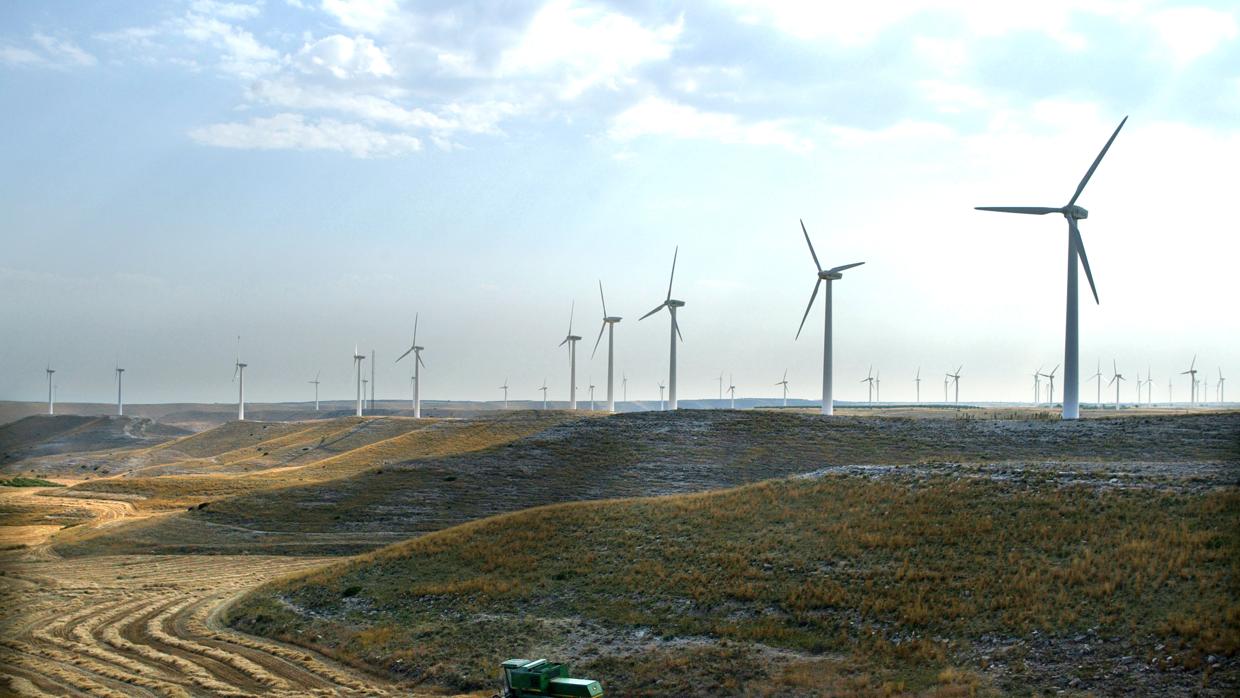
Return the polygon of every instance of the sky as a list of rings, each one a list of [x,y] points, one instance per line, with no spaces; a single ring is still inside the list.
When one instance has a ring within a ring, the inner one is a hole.
[[[680,248],[673,295],[683,301],[678,369],[681,398],[718,397],[718,375],[731,376],[739,397],[773,396],[786,369],[792,397],[820,398],[822,298],[795,339],[816,275],[798,220],[803,219],[824,266],[865,261],[834,286],[836,398],[865,400],[867,370],[880,372],[883,400],[913,400],[920,369],[923,400],[938,399],[942,374],[962,365],[961,400],[1031,400],[1033,372],[1062,363],[1067,235],[1063,218],[978,213],[976,205],[1062,206],[1121,118],[1130,118],[1079,201],[1091,214],[1080,226],[1101,301],[1095,305],[1082,276],[1080,373],[1152,374],[1154,400],[1187,398],[1189,361],[1216,380],[1240,370],[1236,188],[1240,173],[1240,8],[1233,2],[919,0],[899,3],[829,3],[795,0],[693,2],[298,0],[128,2],[9,0],[0,14],[0,400],[44,400],[50,362],[61,401],[110,401],[119,360],[129,402],[229,402],[238,335],[249,400],[311,400],[316,374],[325,400],[351,397],[353,348],[375,353],[379,399],[408,397],[410,366],[393,362],[411,343],[415,314],[424,358],[423,399],[498,399],[506,377],[514,399],[535,399],[545,378],[553,400],[567,398],[569,358],[561,342],[573,307],[580,389],[606,383],[606,342],[590,357],[600,324],[599,280],[616,327],[616,372],[628,375],[630,399],[653,399],[667,374],[667,314],[637,320],[665,298],[673,252]]]

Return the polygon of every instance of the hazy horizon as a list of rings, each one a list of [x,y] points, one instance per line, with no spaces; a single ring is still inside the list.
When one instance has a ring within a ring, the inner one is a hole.
[[[233,359],[239,334],[248,401],[311,401],[317,372],[323,400],[353,396],[352,349],[377,350],[378,398],[398,401],[409,394],[409,360],[393,362],[409,345],[415,312],[424,351],[423,400],[495,400],[506,377],[512,400],[539,400],[544,377],[554,401],[567,399],[568,355],[559,347],[575,300],[580,401],[591,378],[605,398],[606,340],[589,359],[600,325],[599,279],[616,327],[616,377],[629,375],[629,400],[657,400],[667,365],[668,317],[638,318],[663,300],[674,247],[680,246],[674,295],[682,300],[679,373],[681,399],[718,399],[718,374],[734,376],[738,397],[773,397],[787,368],[791,398],[820,398],[822,298],[794,342],[815,274],[797,219],[803,218],[824,266],[866,261],[834,286],[836,400],[865,401],[867,367],[882,371],[884,401],[912,401],[919,366],[923,401],[941,401],[942,374],[962,365],[961,402],[1030,401],[1033,371],[1062,364],[1066,227],[1060,218],[974,212],[976,205],[1063,205],[1121,117],[1130,119],[1078,203],[1091,213],[1080,225],[1102,305],[1081,289],[1081,375],[1153,371],[1155,403],[1188,398],[1187,367],[1195,354],[1212,402],[1218,376],[1240,366],[1233,189],[1240,173],[1240,10],[1233,3],[1091,2],[1009,7],[955,0],[840,8],[812,2],[619,3],[554,0],[501,6],[347,0],[82,5],[61,0],[0,6],[0,126],[12,136],[0,174],[0,400],[45,401],[45,365],[55,368],[59,402],[112,402],[116,361],[125,367],[125,402],[234,402]],[[1082,402],[1094,402],[1094,384],[1082,382]]]

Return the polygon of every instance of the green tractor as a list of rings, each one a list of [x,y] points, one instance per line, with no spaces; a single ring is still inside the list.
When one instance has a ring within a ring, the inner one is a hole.
[[[567,665],[552,663],[545,660],[510,659],[502,663],[503,675],[503,692],[493,698],[530,698],[541,697],[564,698],[595,698],[603,696],[603,690],[598,681],[588,679],[570,678]]]

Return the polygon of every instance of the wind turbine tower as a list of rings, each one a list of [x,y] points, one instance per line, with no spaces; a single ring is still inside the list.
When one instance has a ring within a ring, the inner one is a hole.
[[[955,392],[955,403],[959,404],[959,382],[961,375],[962,364],[956,372],[947,374],[948,377],[951,378],[954,384]]]
[[[919,404],[920,400],[920,381],[921,383],[920,374],[920,367],[918,367],[915,379],[916,393],[916,400]]]
[[[872,374],[872,365],[867,372],[867,377],[858,382],[868,383],[868,395],[867,402],[872,403],[873,401],[874,378]]]
[[[1034,406],[1041,404],[1041,394],[1040,389],[1042,373],[1042,366],[1039,367],[1033,375],[1034,381]]]
[[[235,370],[233,379],[238,383],[239,392],[238,397],[238,421],[244,421],[245,417],[244,375],[244,370],[247,366],[247,364],[239,361],[239,355],[235,362]]]
[[[596,386],[592,382],[592,377],[589,377],[589,383],[588,387],[589,393],[590,411],[593,412],[595,408],[594,392]]]
[[[680,332],[677,320],[677,310],[685,305],[684,301],[672,299],[671,295],[678,252],[678,245],[675,249],[667,295],[664,302],[639,319],[641,321],[666,307],[670,315],[670,349],[668,395],[667,407],[671,410],[677,410],[677,337],[683,342],[683,337]]]
[[[730,409],[735,410],[735,393],[736,387],[734,384],[734,379],[732,375],[729,375],[729,386],[728,391],[731,397],[730,402]]]
[[[54,404],[55,398],[53,388],[53,377],[55,370],[50,368],[50,363],[45,370],[48,383],[48,415],[54,415]]]
[[[420,313],[415,315],[415,323],[412,342],[410,348],[395,361],[398,362],[406,356],[413,352],[413,379],[414,383],[413,390],[413,404],[414,418],[417,419],[421,417],[420,410],[420,368],[426,366],[420,356],[424,348],[418,345],[416,341],[417,332]]]
[[[1055,374],[1060,365],[1056,365],[1049,374],[1043,374],[1043,376],[1047,378],[1049,382],[1048,401],[1053,407],[1054,400],[1054,386]]]
[[[503,385],[498,388],[503,391],[504,395],[503,402],[503,407],[505,410],[508,409],[508,393],[509,389],[508,382],[508,378],[506,377]]]
[[[315,411],[319,411],[319,395],[320,373],[316,371],[316,379],[307,382],[315,386],[314,390],[315,394]]]
[[[788,379],[787,381],[787,369],[786,369],[782,380],[773,385],[782,386],[783,398],[782,406],[787,408]]]
[[[1096,373],[1090,377],[1090,380],[1097,380],[1097,387],[1096,406],[1101,408],[1101,397],[1100,393],[1101,387],[1101,379],[1103,375],[1100,369],[1100,359],[1097,364]]]
[[[599,283],[600,295],[603,311],[602,326],[591,357],[592,359],[597,350],[605,328],[608,332],[609,345],[608,350],[607,377],[607,409],[609,413],[615,413],[614,388],[614,326],[623,319],[618,316],[609,316],[606,310],[605,301],[601,279]]]
[[[1108,388],[1111,384],[1115,384],[1116,390],[1116,409],[1118,410],[1120,406],[1120,388],[1122,381],[1127,380],[1122,374],[1118,374],[1117,368],[1113,359],[1113,376],[1110,382],[1108,384]]]
[[[1079,230],[1078,221],[1088,218],[1088,210],[1075,204],[1125,122],[1125,116],[1096,158],[1078,185],[1070,201],[1062,207],[976,207],[977,210],[1040,215],[1055,213],[1063,215],[1068,224],[1068,261],[1065,336],[1063,420],[1079,419],[1079,382],[1078,295],[1078,264],[1083,267],[1097,304],[1098,296]]]
[[[1181,375],[1190,375],[1190,404],[1197,402],[1197,394],[1196,390],[1197,386],[1197,381],[1196,377],[1197,371],[1195,368],[1196,355],[1195,354],[1189,370],[1182,372]]]
[[[372,349],[371,359],[372,361],[372,367],[370,383],[370,402],[369,406],[372,413],[373,414],[375,410],[375,373],[376,369],[375,360],[375,350]]]
[[[546,379],[544,379],[544,383],[540,389],[543,394],[543,410],[547,410],[547,394],[548,388],[546,384]]]
[[[659,396],[660,411],[665,411],[664,395],[665,385],[660,381],[658,385],[660,398]]]
[[[363,394],[362,389],[363,385],[362,372],[362,362],[366,357],[360,354],[355,345],[355,352],[353,356],[356,372],[356,416],[359,417],[363,416]]]
[[[842,271],[862,265],[864,262],[853,263],[839,266],[824,270],[819,262],[802,219],[801,222],[802,231],[817,269],[817,278],[797,335],[798,339],[820,287],[825,280],[824,304],[825,310],[824,335],[823,371],[822,385],[823,391],[821,413],[825,415],[833,415],[832,372],[832,282],[842,279]]]
[[[125,369],[119,366],[119,363],[115,369],[116,382],[117,386],[117,416],[123,416],[122,380]]]
[[[575,301],[570,307],[570,322],[568,333],[559,346],[569,345],[570,363],[570,385],[569,410],[577,410],[575,372],[576,367],[575,352],[576,342],[582,338],[573,334],[572,329],[573,317],[575,310]]]
[[[1219,367],[1219,378],[1217,386],[1217,400],[1220,404],[1225,402],[1225,396],[1224,385],[1225,379],[1221,371],[1221,367]]]

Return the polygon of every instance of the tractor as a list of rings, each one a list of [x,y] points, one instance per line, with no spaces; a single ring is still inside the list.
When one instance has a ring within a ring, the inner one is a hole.
[[[545,660],[510,659],[502,663],[503,677],[503,692],[492,698],[531,698],[540,697],[563,698],[596,698],[604,695],[599,681],[569,677],[569,668],[565,664],[552,663]]]

